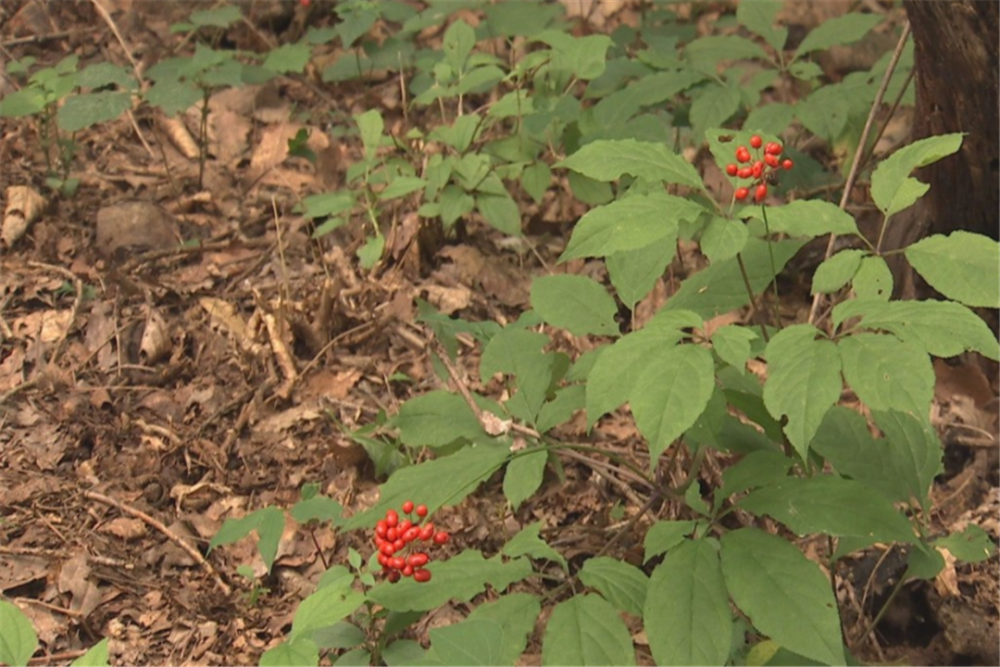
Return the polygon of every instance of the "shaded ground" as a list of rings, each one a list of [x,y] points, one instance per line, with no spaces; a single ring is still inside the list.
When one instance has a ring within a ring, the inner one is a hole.
[[[358,154],[358,140],[322,131],[376,105],[398,138],[421,119],[402,116],[399,81],[391,76],[361,84],[323,84],[316,64],[307,75],[213,96],[204,189],[197,189],[199,162],[169,137],[177,130],[146,108],[79,134],[73,173],[82,183],[75,198],[52,198],[27,235],[3,253],[0,439],[0,589],[30,616],[43,646],[37,662],[65,664],[104,635],[114,638],[112,660],[119,664],[257,664],[260,653],[286,633],[296,606],[323,569],[317,549],[331,562],[345,562],[348,546],[369,552],[363,535],[288,530],[262,598],[253,606],[235,567],[250,562],[261,576],[265,570],[250,540],[202,556],[224,518],[267,505],[291,506],[310,481],[353,511],[372,505],[378,485],[368,454],[344,432],[372,423],[409,397],[440,386],[429,362],[430,333],[414,320],[416,296],[469,320],[510,321],[526,308],[530,279],[551,269],[581,208],[553,186],[542,205],[524,202],[527,237],[517,244],[473,221],[450,241],[422,229],[416,215],[399,209],[386,261],[371,273],[359,269],[353,253],[364,239],[359,229],[344,228],[318,242],[294,207],[304,195],[335,189]],[[948,568],[936,582],[907,586],[875,633],[861,635],[885,596],[898,554],[875,552],[847,572],[840,591],[847,633],[855,653],[869,660],[935,664],[990,663],[997,638],[997,561]],[[33,55],[47,65],[76,52],[84,65],[104,60],[127,65],[113,22],[145,69],[182,44],[168,29],[195,8],[187,3],[108,3],[110,23],[89,3],[10,2],[0,7],[5,59]],[[445,519],[456,551],[469,544],[490,553],[527,520],[545,519],[553,545],[575,564],[601,549],[619,518],[613,508],[633,505],[629,485],[599,460],[571,459],[564,484],[549,480],[534,503],[498,522],[503,492],[496,481]],[[975,361],[938,365],[937,416],[947,448],[946,472],[934,489],[934,523],[945,532],[972,520],[997,537],[996,384]],[[329,22],[328,12],[294,3],[244,4],[247,20],[222,36],[226,46],[259,51],[297,38],[304,26]],[[5,120],[0,151],[3,190],[24,184],[44,193],[45,166],[35,123]],[[643,465],[644,447],[628,418],[610,417],[591,437]],[[287,154],[287,142],[302,127],[313,128],[309,146],[320,156],[316,166]],[[417,638],[468,613],[461,605],[432,612],[415,627]],[[647,317],[674,288],[667,276],[639,311]],[[622,540],[619,555],[640,565],[642,534]],[[783,310],[790,318],[804,307],[805,293],[789,287]],[[607,17],[597,10],[588,29],[609,30],[629,13]],[[697,268],[703,260],[689,248],[674,267],[679,273]],[[570,440],[589,437],[578,420],[559,433]],[[603,275],[600,266],[576,263],[565,270]],[[463,368],[476,369],[478,351],[469,346]],[[580,353],[587,341],[563,340],[567,352]],[[537,662],[540,649],[530,646],[526,662]],[[178,250],[177,240],[201,242]]]

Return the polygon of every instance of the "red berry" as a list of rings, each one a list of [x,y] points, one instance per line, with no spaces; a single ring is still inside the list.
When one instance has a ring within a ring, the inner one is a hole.
[[[759,149],[762,144],[762,138],[758,135],[753,135],[750,139],[750,145],[755,149]]]
[[[738,176],[737,175],[739,167],[735,164],[728,164],[725,169],[727,174],[732,177]]]
[[[385,520],[379,520],[376,525],[375,532],[377,537],[382,538],[386,537],[388,527]]]
[[[403,577],[411,577],[414,573],[414,568],[409,565],[405,565],[401,570]]]
[[[399,517],[397,512],[393,509],[389,509],[386,513],[386,523],[389,528],[393,528],[398,525]]]
[[[413,511],[414,507],[414,503],[410,500],[405,500],[402,505],[402,509],[405,514],[409,514]]]
[[[390,570],[387,575],[387,579],[392,583],[396,583],[400,580],[401,576],[398,570]]]
[[[425,553],[420,552],[412,554],[408,557],[408,564],[415,568],[419,567],[423,567],[429,560],[429,556]]]
[[[396,550],[393,544],[389,542],[385,542],[379,548],[380,552],[386,556],[392,556]]]
[[[408,519],[405,519],[398,524],[397,529],[397,534],[401,535],[403,534],[414,525],[413,522]]]
[[[769,154],[764,155],[764,161],[769,167],[774,168],[778,168],[779,164],[779,160],[777,156]]]
[[[408,543],[414,541],[420,537],[421,530],[417,527],[410,527],[403,535],[403,540]]]
[[[736,188],[735,195],[736,200],[741,201],[746,199],[749,193],[748,188],[744,187]]]
[[[422,527],[419,535],[419,539],[424,541],[428,540],[432,538],[434,533],[434,524],[429,522],[424,526]]]
[[[377,557],[379,564],[386,568],[388,561],[388,557],[384,554],[378,551]]]
[[[426,517],[428,513],[428,509],[426,505],[421,504],[416,507],[416,513],[418,517],[422,518]]]
[[[758,179],[762,176],[764,166],[761,161],[757,161],[753,166],[751,171],[753,179]]]
[[[766,198],[767,194],[767,187],[764,183],[757,186],[755,194],[755,201],[760,202]]]
[[[449,536],[445,531],[440,531],[434,535],[433,540],[436,544],[441,545],[446,544],[449,540]]]
[[[395,550],[396,551],[400,551],[405,548],[406,544],[402,538],[397,538],[392,544]]]
[[[402,569],[406,564],[404,557],[394,556],[388,561],[390,567],[397,570]]]
[[[782,168],[787,171],[792,169],[794,165],[793,161],[790,159],[785,159],[782,163]]]
[[[750,178],[752,174],[752,169],[749,167],[745,167],[738,170],[737,174],[739,178],[744,179]]]
[[[780,143],[774,142],[769,142],[765,148],[765,153],[777,156],[781,154],[783,149]]]
[[[417,582],[423,583],[424,582],[430,581],[432,574],[429,570],[420,569],[413,572],[413,579]]]
[[[741,146],[737,149],[736,154],[736,158],[738,162],[743,163],[749,162],[751,159],[750,153],[746,147]]]

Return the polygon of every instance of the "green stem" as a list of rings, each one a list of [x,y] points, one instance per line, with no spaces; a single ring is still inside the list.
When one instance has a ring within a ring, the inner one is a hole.
[[[761,331],[762,337],[765,342],[769,342],[769,337],[765,323],[762,318],[757,317],[759,311],[755,304],[755,299],[746,268],[742,257],[742,253],[737,253],[736,257],[748,296],[750,304],[754,311],[754,316],[758,321]]]
[[[776,265],[773,252],[773,244],[770,235],[769,223],[766,212],[767,206],[762,206],[762,214],[769,254],[773,288],[775,301],[773,307],[774,324],[780,331],[782,328],[779,309],[780,300],[777,281],[777,274]]]

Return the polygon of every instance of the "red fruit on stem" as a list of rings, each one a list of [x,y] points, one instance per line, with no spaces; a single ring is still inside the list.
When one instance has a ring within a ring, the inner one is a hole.
[[[391,568],[399,570],[406,566],[406,562],[403,557],[395,556],[389,559],[389,564]]]
[[[756,188],[755,197],[755,202],[761,202],[766,198],[767,194],[767,187],[765,184],[761,184]]]
[[[429,557],[426,553],[420,552],[412,554],[408,557],[408,564],[416,568],[417,567],[421,567],[427,564]]]
[[[751,171],[753,179],[758,179],[762,176],[764,166],[761,161],[757,161],[753,166]]]
[[[769,167],[776,168],[779,166],[779,161],[778,157],[770,154],[764,156],[764,161]]]
[[[792,169],[794,165],[793,161],[790,159],[785,159],[782,163],[782,168],[787,171]]]
[[[403,540],[408,543],[413,541],[419,538],[420,534],[420,529],[417,527],[412,527],[403,534]]]
[[[758,135],[753,135],[750,139],[750,145],[755,149],[759,149],[762,144],[762,138]]]
[[[398,570],[390,570],[388,573],[387,578],[391,583],[395,583],[400,580],[401,576]]]
[[[433,540],[436,544],[441,545],[446,544],[449,540],[449,536],[445,531],[440,531],[434,535]]]
[[[413,579],[417,582],[423,583],[431,580],[432,573],[428,570],[421,569],[413,571]]]
[[[392,544],[395,550],[396,551],[400,551],[405,548],[406,544],[402,538],[397,538]]]
[[[380,552],[386,556],[392,556],[396,550],[393,544],[389,542],[384,542],[380,547]]]
[[[749,162],[751,159],[750,153],[746,147],[741,146],[737,150],[735,155],[738,162],[743,163]]]
[[[410,500],[405,500],[402,505],[402,509],[405,514],[409,514],[413,511],[414,507],[414,503]]]
[[[378,552],[377,557],[379,564],[383,566],[384,567],[387,565],[388,561],[388,557],[384,554],[380,552]]]
[[[752,177],[752,168],[748,167],[745,167],[738,170],[738,177],[742,179],[746,179]]]
[[[777,156],[782,153],[782,147],[780,143],[774,142],[769,142],[765,148],[765,153]]]
[[[385,539],[388,527],[385,520],[379,520],[376,525],[375,532],[377,537]]]
[[[418,517],[422,518],[426,517],[428,513],[428,509],[426,505],[421,504],[416,507],[416,513]]]
[[[434,533],[434,524],[429,522],[421,528],[419,539],[424,541],[428,540],[432,538]]]
[[[401,572],[404,577],[411,577],[414,573],[414,569],[411,565],[407,565],[402,568]]]
[[[741,187],[736,189],[735,193],[735,197],[737,201],[742,201],[746,199],[749,193],[749,189],[745,187]]]
[[[390,542],[394,542],[398,537],[398,532],[397,528],[393,527],[394,528],[389,528],[386,532],[385,538]]]
[[[413,522],[408,519],[401,521],[397,527],[397,534],[400,535],[404,534],[407,530],[413,526]]]
[[[725,169],[727,174],[732,177],[737,176],[739,168],[736,164],[731,163],[727,165]]]
[[[386,517],[385,519],[386,523],[389,528],[393,528],[398,525],[399,517],[397,512],[393,509],[389,509],[386,513]]]

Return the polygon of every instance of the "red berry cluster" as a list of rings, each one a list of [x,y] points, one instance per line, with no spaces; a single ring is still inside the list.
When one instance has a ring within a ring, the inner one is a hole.
[[[780,160],[783,148],[778,142],[768,142],[765,146],[760,135],[753,135],[750,139],[750,145],[758,154],[758,159],[754,158],[747,146],[739,146],[736,150],[735,156],[738,163],[731,163],[726,166],[726,172],[729,176],[741,179],[750,179],[749,186],[738,187],[735,191],[735,198],[739,201],[746,200],[750,193],[750,188],[754,188],[754,201],[760,203],[766,198],[768,190],[766,182],[767,175],[779,169],[789,170],[793,168],[793,161],[789,159]],[[763,146],[763,157],[758,153]]]
[[[375,530],[375,542],[378,553],[377,558],[389,581],[395,583],[402,577],[411,577],[418,582],[430,581],[432,573],[424,568],[430,559],[428,553],[409,548],[411,543],[417,541],[432,541],[439,546],[448,542],[449,534],[443,531],[435,531],[434,523],[428,522],[421,526],[420,522],[428,515],[428,508],[424,505],[416,505],[408,499],[402,506],[402,511],[408,518],[401,520],[398,512],[393,509],[386,510],[385,518],[377,522]]]

